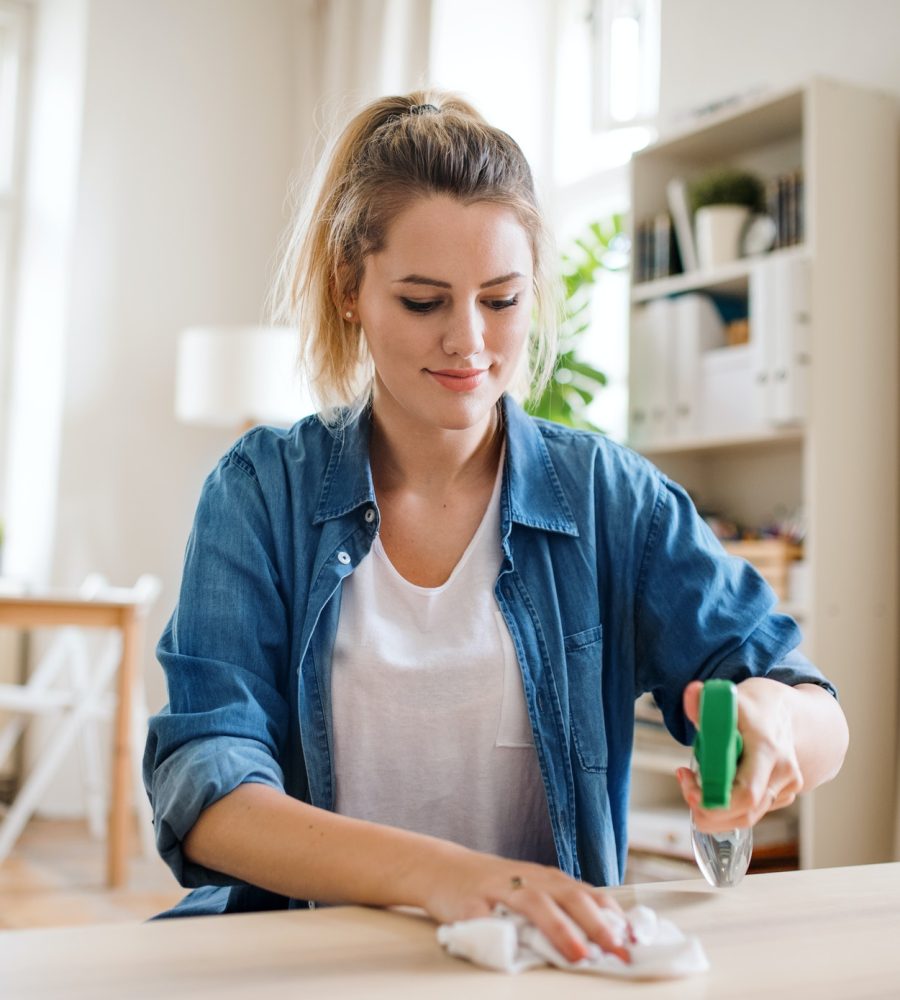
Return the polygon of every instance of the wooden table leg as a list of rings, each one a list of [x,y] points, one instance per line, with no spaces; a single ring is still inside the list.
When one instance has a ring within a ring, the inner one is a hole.
[[[122,626],[122,656],[117,681],[117,698],[114,728],[111,791],[107,853],[107,883],[110,888],[120,887],[126,880],[126,869],[131,829],[131,708],[134,686],[138,673],[138,659],[140,648],[141,621],[134,608],[123,609]]]

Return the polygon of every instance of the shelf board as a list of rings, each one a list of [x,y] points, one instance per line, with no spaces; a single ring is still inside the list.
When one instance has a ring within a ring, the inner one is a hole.
[[[655,280],[642,282],[632,286],[631,297],[633,303],[640,303],[697,290],[712,291],[727,295],[746,295],[751,271],[760,260],[776,257],[805,257],[808,252],[804,243],[759,255],[730,262],[714,269],[693,271]]]
[[[801,133],[803,128],[805,89],[792,87],[778,92],[760,93],[726,106],[715,112],[683,123],[669,130],[654,143],[635,154],[635,159],[661,156],[691,162],[724,161],[751,148],[773,144]]]
[[[720,437],[708,437],[668,441],[653,445],[628,445],[651,460],[655,457],[713,454],[719,451],[726,451],[734,449],[763,449],[786,444],[794,445],[803,441],[805,431],[802,426],[763,431],[743,435]]]
[[[679,749],[679,745],[673,742],[673,747],[671,751],[662,749],[658,750],[651,750],[635,747],[632,754],[632,769],[669,775],[674,778],[676,768],[690,765],[691,749],[684,747]]]

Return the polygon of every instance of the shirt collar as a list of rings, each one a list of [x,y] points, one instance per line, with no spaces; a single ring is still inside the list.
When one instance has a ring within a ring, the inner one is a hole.
[[[505,394],[502,400],[507,442],[506,475],[504,499],[509,520],[529,527],[576,536],[578,532],[574,517],[561,485],[538,423],[526,414],[518,404]]]
[[[564,493],[539,426],[509,395],[503,395],[502,404],[506,435],[506,465],[501,499],[502,521],[518,523],[529,527],[576,536],[578,531],[571,509]],[[339,517],[365,504],[375,504],[375,495],[369,460],[369,444],[371,429],[371,410],[367,407],[339,428],[331,430],[333,441],[313,524]]]
[[[361,412],[325,432],[332,436],[331,454],[325,473],[318,506],[313,521],[314,525],[339,517],[365,504],[375,504],[375,494],[369,459],[369,443],[371,431],[371,410],[367,404]]]

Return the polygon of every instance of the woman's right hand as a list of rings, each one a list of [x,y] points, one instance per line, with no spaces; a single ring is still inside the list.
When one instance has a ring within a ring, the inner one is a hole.
[[[455,847],[425,875],[427,882],[421,895],[422,905],[439,924],[489,916],[497,903],[524,916],[547,937],[551,944],[569,961],[575,962],[587,956],[587,942],[594,942],[603,950],[630,962],[628,944],[634,942],[628,927],[624,937],[613,929],[616,922],[604,920],[604,910],[623,915],[620,905],[603,890],[575,880],[554,867],[510,860]]]

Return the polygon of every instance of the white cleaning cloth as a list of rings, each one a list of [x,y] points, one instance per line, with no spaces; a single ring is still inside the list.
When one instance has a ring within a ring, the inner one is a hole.
[[[671,922],[646,906],[637,906],[626,912],[624,917],[612,910],[603,910],[602,915],[617,939],[631,954],[631,964],[588,941],[588,957],[574,963],[565,959],[538,929],[524,917],[498,905],[492,916],[443,925],[437,929],[438,940],[450,954],[494,970],[515,973],[550,964],[566,971],[601,974],[619,978],[648,979],[676,978],[707,971],[709,964],[698,938],[686,936]],[[628,923],[632,930],[637,943],[628,943]]]

